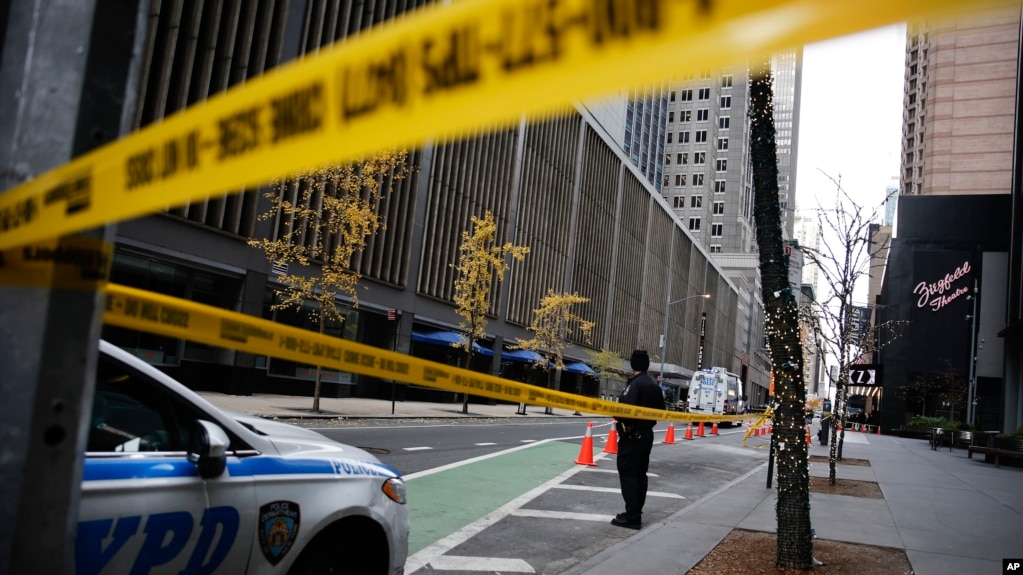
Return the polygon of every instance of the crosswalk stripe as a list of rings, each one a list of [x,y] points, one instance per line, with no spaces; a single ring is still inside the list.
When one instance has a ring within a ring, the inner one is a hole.
[[[575,485],[562,484],[553,486],[554,489],[560,489],[595,492],[620,493],[620,489],[616,488],[599,487],[580,485]],[[677,494],[664,492],[648,491],[647,494],[648,497],[659,497],[666,498],[685,499],[685,497]]]
[[[479,571],[491,573],[504,573],[508,572],[519,573],[535,573],[534,569],[526,562],[520,559],[457,556],[443,555],[432,560],[429,565],[433,570],[442,571]]]

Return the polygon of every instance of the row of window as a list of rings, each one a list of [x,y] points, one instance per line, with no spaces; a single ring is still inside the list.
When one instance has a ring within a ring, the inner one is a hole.
[[[692,110],[678,110],[678,122],[690,122],[692,119]],[[700,108],[696,110],[698,122],[704,122],[708,120],[709,116],[709,108]],[[720,97],[720,109],[725,110],[730,110],[731,106],[731,95]],[[675,123],[676,111],[668,111],[668,123]]]
[[[675,143],[682,144],[686,144],[690,143],[690,136],[691,132],[687,131],[678,132],[676,141],[675,133],[668,131],[666,137],[666,143],[671,144]],[[694,135],[693,140],[696,143],[703,143],[707,142],[708,130],[696,130],[691,133]],[[730,126],[730,118],[726,116],[718,118],[718,128],[721,130],[727,130]],[[727,138],[723,138],[725,141],[725,147],[722,147],[721,138],[718,141],[719,149],[727,149]]]
[[[711,224],[711,237],[716,238],[723,237],[723,224],[718,222]],[[688,222],[688,227],[690,231],[701,231],[701,218],[697,217],[691,217]]]
[[[725,211],[725,201],[714,201],[712,204],[712,211],[713,215],[724,215]],[[672,202],[673,208],[677,210],[686,208],[686,197],[681,195],[679,196],[674,196]],[[689,207],[695,209],[703,207],[703,195],[692,195],[690,198]]]
[[[683,89],[681,90],[672,90],[669,94],[669,102],[682,101],[693,101],[694,89]],[[728,74],[720,76],[720,87],[724,89],[732,88],[733,84],[733,75]],[[710,99],[710,87],[696,88],[695,94],[698,100],[706,100]],[[699,79],[705,79],[710,77],[709,71],[701,74]]]
[[[701,173],[690,174],[674,174],[674,186],[677,187],[702,187],[705,182],[705,176]],[[720,179],[714,181],[714,194],[720,194],[726,193],[727,187],[726,180]],[[672,177],[669,173],[663,176],[662,184],[665,187],[671,186]]]

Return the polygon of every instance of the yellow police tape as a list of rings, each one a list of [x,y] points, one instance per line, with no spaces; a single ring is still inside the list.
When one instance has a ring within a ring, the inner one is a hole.
[[[741,62],[750,57],[916,17],[997,4],[1000,0],[479,0],[432,6],[385,23],[368,32],[274,70],[40,176],[0,195],[0,249],[83,230],[214,196],[229,194],[333,163],[350,162],[382,149],[417,146],[432,138],[483,125],[500,126],[527,114],[566,107],[575,101]]]
[[[103,320],[108,324],[263,355],[349,372],[507,401],[567,409],[610,416],[675,421],[704,421],[709,422],[742,421],[742,416],[704,415],[656,410],[566,393],[512,381],[337,338],[210,306],[110,283],[106,288],[107,298]]]
[[[0,251],[0,285],[11,285],[31,287],[51,287],[57,289],[69,289],[97,291],[106,283],[113,256],[113,245],[99,238],[82,235],[74,235],[46,239]]]

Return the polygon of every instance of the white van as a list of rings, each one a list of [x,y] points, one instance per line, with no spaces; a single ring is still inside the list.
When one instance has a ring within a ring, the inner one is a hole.
[[[743,384],[739,376],[720,367],[703,368],[694,373],[690,382],[689,391],[688,407],[690,412],[713,414],[724,414],[729,415],[740,414],[745,411],[743,391]],[[732,422],[726,422],[730,426]]]

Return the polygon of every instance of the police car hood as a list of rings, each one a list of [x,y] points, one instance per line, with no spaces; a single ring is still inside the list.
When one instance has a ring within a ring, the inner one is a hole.
[[[236,412],[228,411],[229,415],[248,429],[270,441],[281,456],[324,457],[334,457],[379,463],[379,459],[367,452],[356,447],[334,441],[314,431],[300,427]]]

